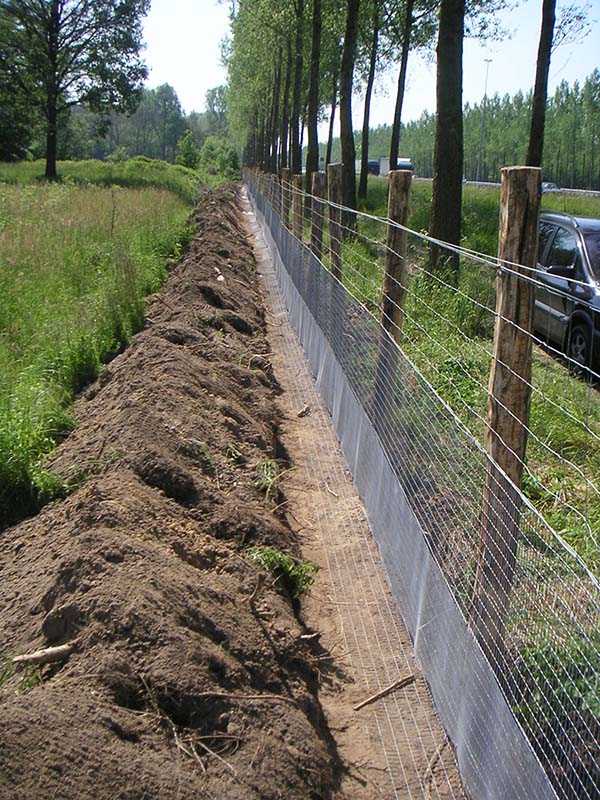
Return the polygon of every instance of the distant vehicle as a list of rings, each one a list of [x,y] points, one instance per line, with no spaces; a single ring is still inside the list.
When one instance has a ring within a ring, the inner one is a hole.
[[[556,183],[552,182],[542,182],[541,189],[542,193],[546,193],[559,192],[560,190]]]
[[[398,158],[397,163],[397,170],[410,170],[414,172],[414,167],[410,158]]]
[[[378,176],[380,175],[380,164],[379,160],[367,160],[367,173]]]
[[[558,212],[545,212],[540,215],[540,226],[538,264],[540,285],[536,286],[534,328],[544,339],[556,345],[576,364],[589,367],[600,374],[600,220],[576,217]]]

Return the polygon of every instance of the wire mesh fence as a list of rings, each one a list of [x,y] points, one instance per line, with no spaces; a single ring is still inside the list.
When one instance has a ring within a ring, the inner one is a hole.
[[[246,182],[271,232],[289,283],[288,298],[301,298],[303,312],[296,312],[309,349],[319,350],[319,371],[332,374],[323,383],[350,466],[362,478],[366,505],[393,590],[413,636],[416,650],[453,743],[466,786],[473,796],[600,798],[600,635],[599,631],[600,397],[593,329],[584,333],[585,354],[575,344],[586,319],[599,325],[587,273],[554,275],[437,242],[389,220],[353,211],[321,197],[304,195],[297,180],[278,182],[274,177],[247,170]],[[507,276],[536,294],[532,330],[520,319],[498,310],[496,289]],[[501,335],[523,337],[533,349],[530,374],[503,360],[493,332],[501,322],[508,326]],[[502,387],[513,380],[531,396],[526,419],[516,414]],[[517,481],[490,454],[489,442],[498,441],[515,466]],[[523,451],[495,425],[499,413],[523,434]],[[349,388],[349,401],[338,388],[340,381]],[[501,380],[489,380],[494,369]],[[400,269],[389,271],[390,260]]]

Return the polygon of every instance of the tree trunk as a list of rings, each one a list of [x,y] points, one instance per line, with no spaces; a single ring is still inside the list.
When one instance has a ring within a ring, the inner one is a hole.
[[[441,0],[437,52],[437,77],[436,94],[437,106],[433,174],[432,212],[430,230],[431,237],[456,245],[460,244],[463,164],[462,70],[462,61],[464,30],[465,0]],[[445,273],[448,280],[458,282],[459,257],[442,248],[432,245],[430,251],[430,269],[434,272]]]
[[[289,120],[289,98],[291,82],[292,62],[291,37],[288,35],[286,42],[286,54],[287,58],[286,67],[286,74],[284,86],[284,91],[282,107],[281,128],[280,140],[281,144],[281,168],[286,168],[288,165],[288,142]]]
[[[406,13],[402,44],[400,72],[399,73],[390,148],[390,163],[389,167],[390,171],[397,170],[402,112],[405,89],[408,59],[410,50],[411,35],[413,22],[413,14],[414,0],[407,0],[406,7]]]
[[[541,166],[542,161],[548,78],[555,21],[555,10],[556,0],[543,0],[542,11],[542,21],[537,60],[534,93],[533,97],[530,135],[526,162],[528,166]]]
[[[337,101],[338,77],[337,72],[334,72],[333,77],[333,86],[331,108],[331,113],[329,123],[329,129],[326,154],[326,167],[331,163],[332,154],[333,134]]]
[[[366,199],[367,193],[368,159],[369,139],[369,124],[371,100],[376,68],[379,37],[379,31],[380,21],[378,4],[375,2],[373,10],[373,33],[370,57],[370,63],[365,95],[365,102],[363,120],[361,144],[361,167],[358,192],[358,197],[362,199]]]
[[[57,176],[57,102],[55,97],[48,97],[47,120],[46,147],[46,156],[45,177],[50,180],[55,180]]]
[[[312,173],[319,171],[318,119],[319,97],[320,54],[321,44],[321,0],[313,0],[312,38],[311,51],[311,64],[308,103],[307,123],[308,139],[308,145],[306,159],[306,173],[305,188],[308,194],[312,191],[311,183],[312,179]]]
[[[270,122],[270,168],[273,173],[277,173],[278,161],[278,121],[280,106],[281,78],[281,52],[280,52],[277,66],[275,74],[272,111]]]
[[[292,114],[291,121],[291,164],[292,174],[301,174],[302,164],[302,155],[300,137],[301,96],[303,64],[303,28],[304,0],[295,0],[296,17],[295,62]]]
[[[48,27],[48,54],[50,65],[50,73],[47,87],[46,110],[47,129],[46,134],[46,156],[45,177],[50,180],[55,180],[57,176],[57,139],[58,117],[58,79],[57,75],[58,65],[58,51],[60,27],[60,8],[61,4],[59,0],[52,0],[50,8],[50,19]]]
[[[352,122],[352,104],[351,106],[354,63],[355,61],[360,0],[347,0],[347,15],[340,74],[340,133],[343,169],[342,183],[343,205],[356,209],[356,200],[355,149]]]

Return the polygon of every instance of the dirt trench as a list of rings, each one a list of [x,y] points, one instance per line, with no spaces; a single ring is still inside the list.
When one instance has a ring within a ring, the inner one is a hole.
[[[193,217],[198,233],[161,292],[148,300],[145,328],[82,395],[74,408],[78,426],[47,465],[75,487],[70,496],[0,535],[0,800],[115,800],[198,798],[314,800],[336,796],[345,770],[318,699],[318,640],[302,623],[298,602],[281,581],[273,582],[249,556],[249,548],[267,544],[300,559],[299,547],[280,510],[284,499],[276,480],[266,479],[275,461],[282,472],[289,459],[279,440],[278,386],[272,372],[254,255],[247,231],[240,223],[236,187],[229,186],[205,195]],[[42,667],[12,665],[12,657],[66,644],[71,645],[71,654]]]

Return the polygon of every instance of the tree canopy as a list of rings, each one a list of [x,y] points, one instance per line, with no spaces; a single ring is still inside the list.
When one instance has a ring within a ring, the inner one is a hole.
[[[46,130],[46,177],[56,178],[57,137],[60,113],[71,106],[81,104],[95,111],[132,110],[139,99],[139,92],[148,72],[140,56],[142,41],[141,21],[149,8],[150,0],[110,0],[99,3],[88,0],[0,0],[0,73],[5,81],[12,81],[44,119]]]

